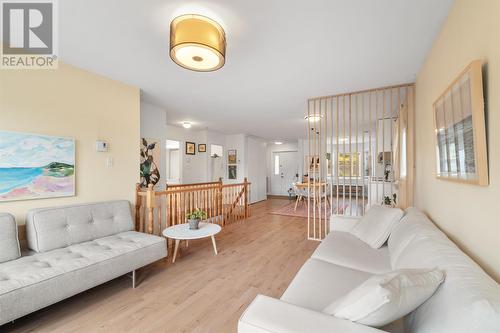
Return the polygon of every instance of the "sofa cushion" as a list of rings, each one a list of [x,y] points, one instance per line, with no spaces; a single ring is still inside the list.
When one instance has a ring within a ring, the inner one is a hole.
[[[341,318],[346,319],[370,326],[379,327],[390,323],[401,318],[415,309],[431,296],[443,281],[445,276],[443,272],[437,269],[408,269],[393,271],[385,274],[373,276],[340,299],[334,302],[325,308],[322,312]]]
[[[21,256],[18,236],[18,232],[17,225],[14,218],[11,214],[5,213],[0,213],[0,263],[15,259]]]
[[[387,240],[394,225],[399,222],[404,213],[400,208],[393,208],[377,205],[373,205],[355,225],[350,232],[373,248],[380,248]]]
[[[126,231],[134,230],[134,225],[130,209],[130,205],[128,201],[112,201],[108,202],[45,208],[29,210],[26,223],[27,229],[27,238],[29,248],[37,252],[43,252],[104,237]]]
[[[396,263],[398,260],[400,255],[403,251],[413,240],[432,237],[440,237],[445,239],[447,238],[442,232],[438,232],[434,224],[422,212],[415,208],[411,207],[406,210],[405,215],[398,224],[394,227],[388,240],[388,246],[391,264],[392,269],[396,269]]]
[[[164,238],[138,232],[131,231],[63,248],[20,258],[0,265],[0,325],[103,283],[165,257],[167,253],[166,242]]]
[[[381,274],[391,271],[390,259],[387,245],[378,249],[374,249],[362,241],[358,238],[347,232],[333,231],[325,238],[313,253],[312,258],[318,259],[342,266],[375,274]]]
[[[138,250],[158,243],[162,243],[166,240],[160,237],[133,231],[129,231],[111,236],[82,243],[63,248],[20,258],[20,259],[4,263],[0,265],[0,295],[10,292],[16,289],[25,287],[59,275],[83,268],[87,266]]]
[[[399,253],[394,261],[394,269],[437,267],[445,271],[446,279],[436,293],[416,310],[405,318],[407,331],[414,333],[447,332],[500,332],[500,286],[441,232],[432,223],[424,214],[413,208],[406,213],[411,215],[406,222],[398,225],[393,231],[394,237],[389,240],[389,250],[394,249],[391,245],[392,241],[408,243],[404,246],[399,245]]]
[[[316,311],[321,311],[329,304],[333,301],[343,296],[373,275],[372,274],[340,266],[317,259],[309,259],[302,267],[292,281],[282,296],[280,300]]]
[[[380,330],[341,319],[294,305],[286,302],[262,295],[257,295],[239,319],[238,324],[238,333],[324,333],[388,333]],[[229,329],[225,331],[229,332]]]

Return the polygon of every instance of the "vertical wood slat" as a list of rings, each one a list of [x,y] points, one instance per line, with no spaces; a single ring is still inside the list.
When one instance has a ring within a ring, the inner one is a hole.
[[[361,166],[361,170],[362,176],[361,174],[362,186],[362,202],[361,215],[364,215],[366,203],[365,205],[365,167],[366,169],[365,162],[365,137],[366,127],[362,126],[362,151]],[[365,123],[365,95],[361,93],[362,101],[361,105],[362,111],[362,124],[364,125]]]
[[[346,193],[345,186],[346,182],[345,171],[346,141],[345,139],[346,133],[346,108],[345,103],[346,105],[345,99],[346,95],[344,95],[343,98],[343,104],[342,108],[343,112],[343,132],[342,130],[343,136],[342,138],[343,146],[342,156],[344,156],[344,161],[343,159],[344,165],[344,175],[342,181],[343,186],[342,199],[342,205],[344,213],[345,215],[345,199]]]
[[[307,216],[308,220],[307,227],[307,238],[309,239],[311,236],[310,228],[311,224],[310,215],[310,202],[311,204],[310,195],[310,187],[309,185],[311,177],[311,164],[310,160],[312,155],[311,152],[311,115],[310,111],[311,105],[311,101],[308,101],[307,110],[306,128],[308,143],[308,147],[306,157],[307,155],[307,180],[308,184],[307,189]]]
[[[359,206],[358,197],[358,190],[359,180],[360,174],[359,169],[361,161],[360,162],[359,147],[359,141],[358,143],[359,135],[359,94],[356,94],[356,111],[355,113],[356,117],[355,126],[356,124],[355,137],[355,154],[357,163],[356,168],[357,168],[356,172],[357,176],[356,178],[355,193],[355,203],[356,210],[354,215],[358,216],[358,204]]]
[[[348,111],[349,115],[349,132],[348,136],[349,140],[349,172],[349,215],[352,215],[352,172],[353,168],[352,147],[352,95],[349,95],[349,107]]]
[[[391,157],[391,166],[389,172],[389,180],[391,176],[393,178],[392,179],[390,183],[390,197],[392,198],[393,193],[395,193],[394,190],[394,156],[395,156],[393,139],[394,125],[394,111],[393,106],[394,108],[393,97],[393,89],[391,89],[390,92],[390,126],[391,124],[390,133]]]
[[[339,108],[339,99],[337,96],[336,101],[336,121],[337,119],[336,126],[336,178],[337,182],[336,183],[336,195],[337,199],[336,206],[336,214],[339,214],[339,203],[340,205],[339,198],[340,181],[339,172],[339,141],[339,124],[340,120],[339,115],[340,115]]]

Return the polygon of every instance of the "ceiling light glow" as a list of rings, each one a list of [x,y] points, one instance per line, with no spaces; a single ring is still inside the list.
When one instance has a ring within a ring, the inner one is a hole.
[[[191,14],[187,14],[176,17],[171,23],[170,28],[170,56],[173,61],[180,66],[190,70],[203,72],[214,71],[224,66],[225,60],[226,40],[225,33],[221,25],[209,18],[201,15]]]
[[[323,116],[321,115],[309,115],[304,117],[305,120],[309,120],[309,122],[316,122],[323,118]]]

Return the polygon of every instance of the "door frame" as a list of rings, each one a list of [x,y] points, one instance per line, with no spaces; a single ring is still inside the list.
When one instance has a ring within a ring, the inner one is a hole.
[[[286,153],[296,153],[298,159],[298,150],[284,150],[282,151],[272,151],[271,158],[271,170],[270,189],[270,196],[284,196],[288,197],[288,195],[282,194],[274,194],[273,187],[273,177],[275,176],[274,169],[275,165],[274,164],[275,158],[275,154]],[[297,173],[299,173],[300,166],[298,160],[297,163]]]

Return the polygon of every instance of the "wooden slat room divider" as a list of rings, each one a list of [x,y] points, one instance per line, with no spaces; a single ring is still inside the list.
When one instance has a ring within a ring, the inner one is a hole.
[[[330,216],[334,214],[352,216],[361,216],[371,205],[382,204],[390,199],[396,198],[397,205],[403,208],[410,206],[413,201],[414,153],[414,84],[398,85],[336,95],[308,99],[307,126],[308,146],[305,147],[307,163],[304,168],[309,176],[308,197],[309,204],[308,219],[308,239],[321,240],[328,234],[330,226]]]

